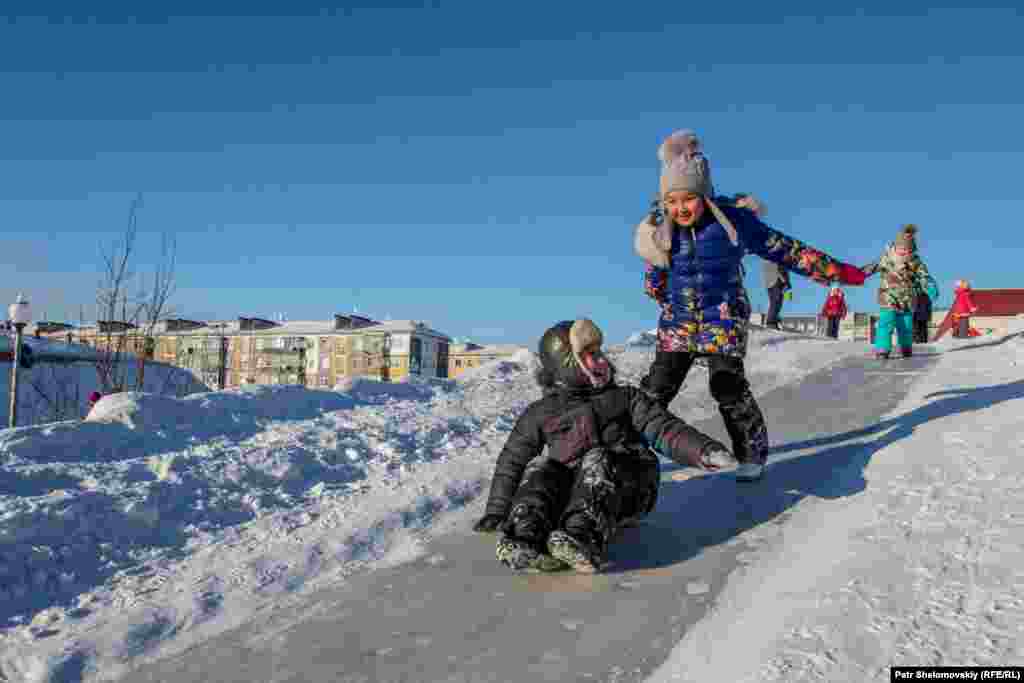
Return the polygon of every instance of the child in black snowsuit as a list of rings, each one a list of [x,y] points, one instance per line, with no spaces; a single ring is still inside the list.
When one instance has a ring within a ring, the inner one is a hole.
[[[713,470],[733,458],[724,446],[674,416],[639,389],[614,383],[614,370],[601,351],[602,333],[591,320],[563,321],[547,330],[538,344],[541,367],[536,374],[545,396],[529,406],[518,420],[497,461],[484,516],[473,528],[481,532],[502,531],[496,550],[498,560],[514,569],[536,569],[552,558],[587,574],[599,571],[605,560],[608,542],[618,527],[647,515],[655,506],[660,476],[658,460],[651,447],[682,464]],[[538,459],[546,445],[547,458]],[[532,466],[520,487],[528,464]]]

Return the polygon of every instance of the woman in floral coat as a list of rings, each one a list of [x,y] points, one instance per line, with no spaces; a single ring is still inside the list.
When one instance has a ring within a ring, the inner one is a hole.
[[[826,300],[820,313],[828,322],[827,336],[834,339],[838,339],[838,334],[840,321],[846,317],[848,311],[843,290],[837,286],[833,286]]]
[[[907,224],[901,230],[896,240],[888,245],[878,261],[863,268],[866,277],[880,272],[881,278],[878,293],[878,302],[881,308],[876,330],[874,348],[876,358],[886,359],[890,356],[892,344],[892,334],[895,329],[902,358],[907,358],[912,355],[913,333],[913,315],[917,297],[927,295],[934,301],[938,295],[937,287],[917,251],[916,241],[917,225]]]
[[[761,477],[769,448],[765,421],[746,380],[743,362],[746,353],[751,306],[743,282],[742,258],[747,251],[824,284],[836,281],[853,285],[863,284],[863,272],[764,224],[751,209],[716,204],[708,163],[695,133],[685,130],[673,133],[658,149],[662,166],[660,196],[664,219],[654,213],[636,227],[635,250],[647,263],[644,279],[645,292],[657,302],[661,311],[655,360],[640,386],[666,408],[678,392],[696,358],[705,357],[709,363],[710,391],[717,402],[740,465],[736,477],[743,482]]]

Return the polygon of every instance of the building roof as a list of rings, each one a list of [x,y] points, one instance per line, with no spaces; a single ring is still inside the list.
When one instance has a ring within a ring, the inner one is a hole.
[[[397,333],[414,333],[436,337],[442,340],[451,340],[448,336],[427,326],[419,321],[408,320],[390,321],[368,326],[349,329],[336,329],[335,320],[297,321],[289,321],[278,323],[273,327],[253,330],[241,329],[237,320],[223,321],[212,321],[204,326],[194,329],[169,332],[164,334],[187,336],[218,335],[223,334],[249,336],[306,336],[351,335]]]

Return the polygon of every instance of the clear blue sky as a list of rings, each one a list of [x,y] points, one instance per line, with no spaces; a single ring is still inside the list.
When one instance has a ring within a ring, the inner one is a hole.
[[[675,128],[692,127],[703,137],[719,192],[753,191],[768,203],[768,223],[858,266],[875,259],[903,222],[918,222],[920,251],[943,289],[939,305],[949,305],[952,280],[966,276],[976,288],[1024,287],[1022,213],[1024,17],[1013,5],[971,9],[879,2],[860,10],[833,10],[828,3],[544,3],[427,1],[419,4],[223,3],[107,3],[100,14],[75,9],[45,17],[15,14],[0,16],[0,298],[5,305],[23,290],[41,318],[91,318],[100,266],[99,246],[123,232],[131,199],[142,192],[139,271],[158,253],[160,232],[172,232],[178,240],[178,291],[173,301],[182,315],[196,318],[286,314],[289,319],[325,319],[353,308],[375,317],[424,319],[447,334],[487,342],[533,343],[546,326],[559,319],[590,315],[613,342],[655,325],[656,308],[641,292],[641,261],[631,252],[632,231],[657,187],[657,143]],[[785,313],[816,312],[826,289],[795,277],[795,299]],[[758,258],[748,258],[748,287],[756,305],[766,306]],[[850,293],[853,309],[873,312],[876,281]]]

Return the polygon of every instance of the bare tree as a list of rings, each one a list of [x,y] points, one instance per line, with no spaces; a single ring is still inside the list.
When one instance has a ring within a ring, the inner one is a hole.
[[[145,360],[152,357],[155,352],[155,339],[154,332],[158,322],[169,313],[168,302],[175,289],[176,242],[172,235],[163,232],[161,236],[161,253],[153,271],[151,284],[147,291],[144,281],[140,293],[141,305],[139,321],[143,336],[143,347],[140,352],[136,387],[139,391],[143,390],[145,367]]]
[[[128,224],[122,237],[105,248],[101,247],[104,271],[97,292],[97,310],[106,324],[105,343],[95,364],[103,393],[119,392],[127,389],[130,365],[128,355],[130,349],[137,354],[138,363],[134,388],[142,390],[146,357],[152,352],[154,341],[153,331],[160,319],[168,314],[168,301],[175,288],[176,244],[173,238],[164,232],[161,243],[161,252],[149,282],[142,278],[134,296],[128,293],[136,274],[133,269],[138,231],[138,217],[142,202],[141,194],[132,199],[129,209]],[[129,349],[129,340],[134,337],[136,343]],[[115,323],[124,324],[120,330],[115,330]]]

